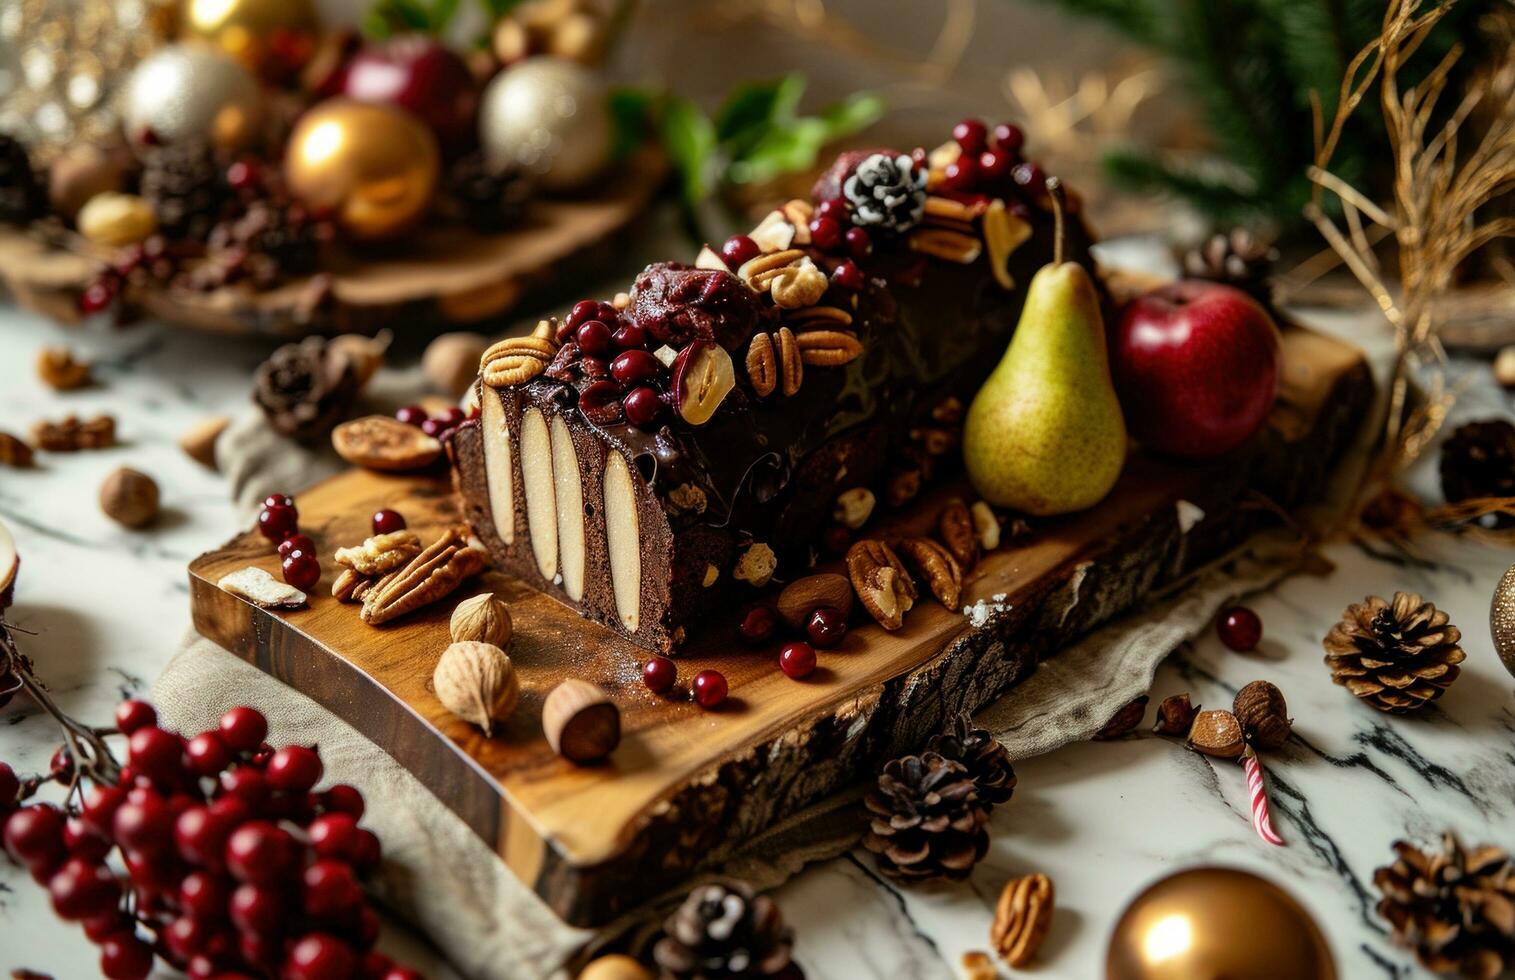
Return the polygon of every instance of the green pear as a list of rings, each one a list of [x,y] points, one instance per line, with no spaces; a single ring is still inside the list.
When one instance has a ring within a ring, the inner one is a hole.
[[[1127,452],[1127,437],[1121,408],[1111,379],[1099,300],[1088,272],[1077,262],[1052,262],[1038,271],[1028,287],[1022,314],[1005,355],[977,393],[966,417],[963,446],[966,469],[976,491],[992,504],[1042,516],[1079,511],[1095,505],[1108,494],[1118,478]]]

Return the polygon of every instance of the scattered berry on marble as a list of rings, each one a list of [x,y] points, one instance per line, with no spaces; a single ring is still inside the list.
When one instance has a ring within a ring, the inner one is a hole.
[[[1249,608],[1236,606],[1223,610],[1217,622],[1217,632],[1220,639],[1225,646],[1236,652],[1248,652],[1256,649],[1262,638],[1263,627],[1259,616]]]

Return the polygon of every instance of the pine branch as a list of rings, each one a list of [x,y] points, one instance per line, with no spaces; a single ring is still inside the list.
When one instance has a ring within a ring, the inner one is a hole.
[[[1170,37],[1165,8],[1162,12],[1153,9],[1149,0],[1039,0],[1044,4],[1057,7],[1075,15],[1103,21],[1117,31],[1139,42],[1156,47],[1165,47]]]
[[[1260,204],[1255,194],[1215,174],[1201,172],[1198,168],[1181,166],[1165,162],[1156,155],[1140,148],[1131,147],[1109,151],[1102,161],[1113,182],[1131,190],[1166,192],[1182,199],[1203,213],[1222,220],[1241,221],[1254,220],[1268,208]]]

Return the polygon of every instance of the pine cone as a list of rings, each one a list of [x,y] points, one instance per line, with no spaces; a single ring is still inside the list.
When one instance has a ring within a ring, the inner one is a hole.
[[[517,167],[490,163],[482,153],[476,151],[460,158],[450,167],[447,177],[447,188],[455,218],[482,232],[496,232],[515,224],[522,218],[530,191],[529,183]]]
[[[874,153],[861,160],[842,184],[843,195],[847,202],[853,223],[860,226],[871,226],[902,233],[921,221],[924,213],[927,175],[924,169],[916,170],[910,156],[903,154],[895,156],[885,153]]]
[[[769,896],[756,894],[749,885],[735,880],[697,886],[664,922],[665,933],[656,943],[652,954],[664,977],[692,980],[703,978],[798,976],[791,959],[793,932],[784,926],[779,908]]]
[[[1437,973],[1457,973],[1464,977],[1491,980],[1515,965],[1515,867],[1504,849],[1488,845],[1466,852],[1453,834],[1444,834],[1442,851],[1427,853],[1402,840],[1393,845],[1398,857],[1392,865],[1376,869],[1373,880],[1382,895],[1376,912],[1393,926],[1395,942],[1411,950],[1425,968]]]
[[[0,133],[0,223],[23,225],[44,215],[47,209],[46,193],[32,166],[26,146],[19,139]]]
[[[1446,501],[1454,503],[1469,499],[1487,497],[1515,497],[1515,426],[1502,418],[1470,422],[1458,427],[1443,444],[1439,464],[1441,485]]]
[[[1227,233],[1216,233],[1200,246],[1190,250],[1182,257],[1186,276],[1228,284],[1250,294],[1264,306],[1271,309],[1272,297],[1269,276],[1278,257],[1277,250],[1244,228],[1236,228]]]
[[[314,440],[327,435],[346,415],[360,387],[357,373],[350,359],[320,337],[314,337],[278,348],[256,371],[254,398],[276,430],[299,440]]]
[[[323,234],[319,224],[308,219],[303,209],[287,202],[259,200],[250,204],[241,216],[217,224],[208,237],[212,260],[206,265],[221,272],[220,276],[202,284],[212,288],[245,276],[261,289],[270,288],[289,279],[311,274],[318,268]]]
[[[1412,711],[1437,698],[1456,680],[1465,654],[1459,647],[1460,631],[1449,624],[1447,615],[1415,594],[1396,592],[1391,603],[1375,595],[1348,607],[1341,622],[1332,628],[1323,642],[1334,681],[1377,709],[1398,714]]]
[[[140,183],[140,193],[154,208],[160,233],[170,239],[204,240],[219,219],[230,194],[223,171],[207,144],[194,141],[160,147],[152,152],[145,164]]]
[[[961,763],[973,780],[979,800],[990,807],[1004,803],[1010,799],[1016,785],[1017,779],[1006,750],[987,730],[973,728],[969,715],[965,713],[958,717],[951,731],[933,736],[927,743],[926,751],[936,753],[949,760]]]
[[[879,776],[877,785],[864,800],[872,818],[864,844],[876,854],[880,871],[890,877],[906,880],[921,880],[939,877],[963,879],[988,850],[988,805],[979,799],[973,777],[962,763],[947,759],[934,751],[888,761]]]

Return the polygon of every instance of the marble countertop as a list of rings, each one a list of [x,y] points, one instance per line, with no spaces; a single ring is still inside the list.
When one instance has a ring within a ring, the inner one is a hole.
[[[1100,975],[1109,932],[1125,902],[1150,881],[1174,869],[1212,862],[1251,868],[1287,886],[1322,924],[1344,978],[1417,976],[1409,956],[1393,947],[1373,911],[1372,869],[1389,861],[1391,841],[1406,836],[1430,840],[1449,827],[1469,841],[1515,845],[1515,723],[1511,680],[1493,653],[1487,627],[1489,594],[1515,552],[1447,536],[1417,539],[1415,557],[1345,541],[1325,549],[1336,570],[1324,577],[1292,579],[1248,601],[1265,622],[1265,643],[1252,655],[1228,653],[1210,633],[1172,655],[1159,671],[1151,699],[1186,690],[1203,706],[1229,706],[1234,691],[1253,678],[1271,679],[1288,695],[1296,736],[1268,759],[1277,827],[1289,846],[1268,848],[1251,831],[1242,770],[1149,734],[1111,742],[1077,744],[1016,765],[1020,787],[994,817],[992,851],[965,884],[899,889],[879,877],[863,852],[811,867],[776,893],[797,934],[796,955],[813,980],[959,976],[962,953],[985,948],[994,902],[1008,877],[1041,870],[1057,883],[1057,910],[1035,975],[1083,980]],[[267,354],[267,343],[186,334],[159,327],[66,329],[0,305],[0,429],[23,431],[37,418],[108,411],[117,417],[122,446],[107,451],[44,457],[36,471],[0,470],[0,516],[13,530],[24,561],[12,621],[61,704],[77,718],[106,720],[118,699],[145,691],[188,625],[187,562],[227,537],[240,521],[218,477],[185,458],[175,444],[182,431],[207,414],[245,411],[249,371]],[[1462,677],[1438,705],[1415,719],[1383,717],[1330,683],[1320,640],[1348,603],[1397,589],[1416,590],[1445,608],[1463,632],[1468,657]],[[44,892],[0,858],[0,965],[71,978],[97,975],[93,947],[49,912]],[[164,517],[151,532],[126,532],[100,514],[95,493],[105,474],[123,464],[149,472],[163,488]],[[57,740],[51,722],[21,698],[0,712],[0,756],[24,772],[44,768]],[[63,396],[47,390],[32,373],[36,350],[46,343],[68,343],[97,363],[98,386]],[[1509,400],[1476,365],[1459,415],[1509,413]],[[417,939],[387,928],[389,945],[435,977],[451,975]]]

